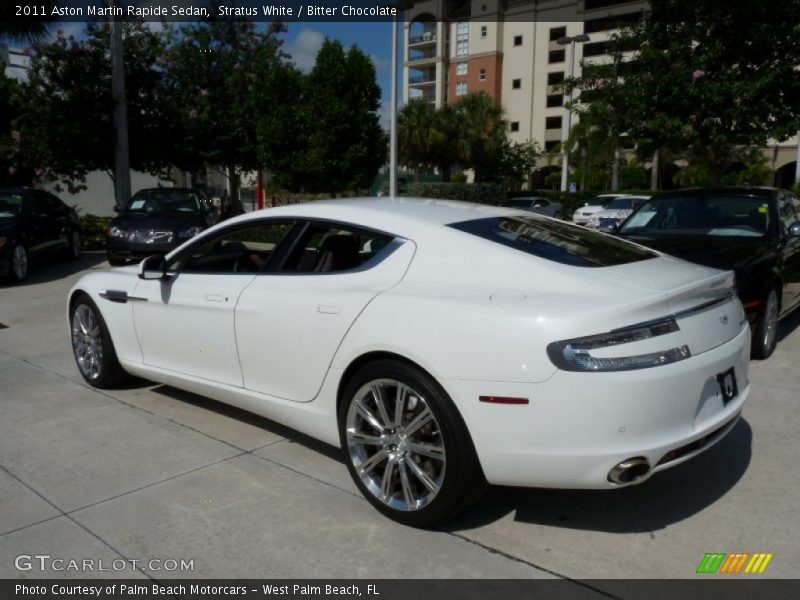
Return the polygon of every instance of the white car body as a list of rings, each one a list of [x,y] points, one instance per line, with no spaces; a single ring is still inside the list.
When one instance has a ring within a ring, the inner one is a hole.
[[[599,201],[608,200],[604,204],[587,202],[584,206],[579,208],[574,211],[572,219],[573,223],[580,225],[586,225],[594,215],[604,210],[607,203],[616,198],[626,196],[629,194],[599,194],[592,199],[595,201]]]
[[[332,274],[265,273],[173,274],[169,281],[140,279],[135,265],[87,274],[76,283],[69,295],[70,308],[79,294],[87,294],[101,311],[122,367],[129,373],[206,396],[267,417],[334,446],[341,446],[336,404],[351,366],[377,355],[398,357],[423,369],[445,390],[462,416],[487,482],[494,484],[566,488],[616,488],[626,484],[608,479],[613,466],[635,457],[646,460],[649,468],[635,482],[702,452],[733,427],[748,395],[749,328],[733,288],[733,274],[691,264],[656,252],[647,260],[606,267],[572,266],[519,251],[446,226],[453,223],[493,217],[524,217],[573,230],[573,225],[511,209],[433,200],[375,198],[299,204],[245,214],[210,228],[167,257],[239,223],[281,218],[328,220],[381,230],[394,236],[392,247],[375,266]],[[547,347],[563,341],[666,318],[675,318],[678,329],[667,334],[597,350],[597,357],[638,355],[685,347],[692,356],[664,366],[607,372],[573,372],[555,366]],[[739,392],[725,404],[717,375],[733,369]],[[517,405],[480,402],[481,397],[522,398],[528,402]],[[588,235],[615,239],[580,228]]]
[[[613,219],[618,224],[627,218],[638,205],[650,199],[652,196],[645,196],[641,195],[637,196],[629,195],[619,197],[623,198],[631,203],[629,208],[606,208],[600,211],[594,213],[586,224],[586,226],[593,229],[599,227],[603,219]]]

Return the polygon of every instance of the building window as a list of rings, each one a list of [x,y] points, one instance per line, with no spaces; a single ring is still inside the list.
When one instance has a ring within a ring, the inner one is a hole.
[[[545,121],[545,126],[547,130],[556,129],[560,129],[562,125],[562,119],[561,115],[556,117],[547,117]]]
[[[513,39],[514,46],[521,46],[523,42],[523,36],[521,35],[516,35],[518,36],[514,36],[514,41]]]
[[[548,61],[550,64],[564,62],[565,60],[565,49],[559,49],[557,50],[551,50],[549,53],[549,59]]]
[[[481,38],[486,38],[488,33],[488,28],[486,25],[482,25],[484,26],[481,26],[480,33]]]
[[[457,63],[456,70],[456,75],[462,76],[463,75],[467,75],[468,73],[468,62],[464,61]]]
[[[564,80],[564,72],[552,72],[548,74],[548,79],[547,81],[549,86],[559,85],[563,84]]]
[[[486,70],[487,69],[483,68],[479,70],[479,80],[481,81],[485,81],[486,79]]]
[[[460,96],[464,95],[468,93],[468,86],[466,82],[460,82],[456,84],[456,96]]]
[[[566,29],[565,25],[560,27],[552,28],[551,27],[549,37],[550,41],[556,41],[560,38],[566,36]]]
[[[512,82],[512,89],[520,89],[521,87],[521,79],[513,79]]]
[[[612,42],[608,41],[600,41],[602,42],[587,43],[583,45],[583,57],[591,57],[598,56],[612,52],[613,48]]]
[[[546,141],[544,146],[545,150],[545,151],[549,152],[553,151],[560,142],[555,140],[549,140],[551,141]]]
[[[546,105],[548,108],[559,107],[563,105],[563,94],[552,94],[548,95],[547,94]]]
[[[514,121],[510,123],[510,131],[513,132],[518,132],[519,130],[519,122],[515,121]]]
[[[456,56],[462,56],[469,54],[469,22],[464,21],[457,24],[456,47]]]

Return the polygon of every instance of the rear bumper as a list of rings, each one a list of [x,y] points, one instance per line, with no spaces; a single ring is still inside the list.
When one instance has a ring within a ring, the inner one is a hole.
[[[492,484],[541,487],[598,489],[620,487],[607,479],[613,465],[634,457],[645,457],[652,468],[642,481],[654,473],[686,461],[714,444],[732,429],[750,392],[748,373],[750,329],[745,325],[736,337],[723,345],[683,361],[655,368],[611,373],[579,373],[558,371],[547,381],[536,384],[447,380],[445,384],[459,407],[468,426],[486,477]],[[715,376],[731,368],[735,371],[739,394],[724,406]],[[503,405],[480,403],[477,398],[482,395],[521,397],[530,399],[528,405]]]

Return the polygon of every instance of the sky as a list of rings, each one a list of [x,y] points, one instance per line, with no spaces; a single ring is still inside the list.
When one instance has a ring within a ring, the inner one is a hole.
[[[382,91],[381,123],[387,130],[390,100],[391,61],[391,22],[350,23],[346,22],[288,22],[288,30],[284,36],[284,50],[291,55],[294,62],[299,69],[307,72],[313,66],[316,55],[326,37],[339,40],[347,47],[355,44],[371,58],[376,68],[377,79]],[[77,22],[68,22],[54,26],[62,29],[65,35],[71,34],[80,39],[86,24]],[[398,76],[398,86],[402,79]]]

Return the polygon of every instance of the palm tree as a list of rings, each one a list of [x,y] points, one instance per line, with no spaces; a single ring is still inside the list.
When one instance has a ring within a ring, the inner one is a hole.
[[[2,2],[0,6],[0,41],[5,41],[24,46],[28,46],[41,41],[48,35],[49,23],[43,20],[21,20],[15,15],[16,9],[12,2]],[[37,0],[35,4],[37,8],[44,8],[46,15],[50,15],[53,8],[61,5],[57,0]]]
[[[420,172],[431,169],[439,164],[440,151],[448,142],[447,136],[442,126],[439,113],[431,102],[421,99],[413,99],[403,107],[398,118],[398,140],[400,161],[414,171],[414,180],[418,182]]]
[[[487,94],[481,92],[464,95],[453,106],[454,116],[459,125],[458,148],[461,164],[474,169],[476,182],[492,180],[498,166],[497,161],[501,155],[501,150],[506,141],[507,124],[503,108],[495,103]]]

